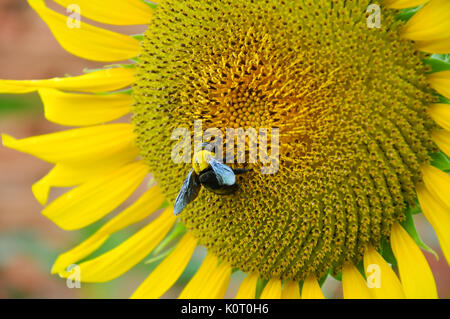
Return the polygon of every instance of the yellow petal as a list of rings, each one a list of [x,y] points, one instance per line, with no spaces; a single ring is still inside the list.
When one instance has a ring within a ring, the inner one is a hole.
[[[258,275],[256,273],[252,273],[248,275],[247,275],[245,279],[242,282],[235,298],[238,299],[255,299],[256,291],[256,287],[258,279]]]
[[[105,282],[116,278],[129,270],[147,256],[161,241],[167,234],[177,219],[173,214],[173,207],[169,207],[157,219],[146,226],[118,246],[114,248],[106,253],[95,258],[79,264],[81,280],[83,282]],[[65,272],[60,275],[66,278],[69,274]]]
[[[448,156],[450,157],[450,132],[443,130],[436,130],[432,132],[432,136],[433,140],[437,145],[440,149],[443,152]]]
[[[199,293],[203,289],[205,284],[212,275],[212,274],[217,267],[218,261],[217,257],[211,254],[207,255],[202,264],[196,273],[185,287],[178,297],[180,299],[185,299],[198,298]]]
[[[33,92],[41,88],[52,88],[77,92],[90,92],[94,93],[115,91],[129,86],[134,83],[135,77],[135,68],[110,68],[73,77],[57,78],[38,80],[0,80],[0,93],[6,93],[19,94]]]
[[[391,246],[398,264],[399,273],[404,292],[407,298],[416,299],[424,299],[437,298],[437,293],[436,286],[432,272],[427,262],[420,249],[406,231],[397,223],[393,225],[391,233]]]
[[[441,200],[447,207],[450,214],[450,175],[431,165],[426,164],[422,166],[422,170],[423,180],[426,187],[432,196]]]
[[[309,275],[305,280],[303,284],[301,298],[304,299],[324,299],[324,296],[318,283],[316,279],[313,275]]]
[[[52,269],[52,273],[62,273],[68,266],[77,262],[88,256],[97,249],[114,233],[132,224],[137,223],[156,211],[164,201],[164,197],[158,185],[151,188],[134,203],[110,220],[92,235],[74,248],[58,256]]]
[[[137,161],[112,172],[112,173],[95,178],[71,190],[59,197],[47,206],[41,213],[50,219],[60,227],[66,230],[73,230],[82,228],[98,220],[115,209],[121,204],[133,193],[143,180],[148,173],[148,166],[141,161]]]
[[[33,184],[32,189],[33,194],[40,204],[45,205],[48,200],[48,198],[51,187],[70,187],[78,185],[98,176],[104,175],[136,159],[138,155],[136,151],[134,150],[130,152],[124,152],[122,153],[102,161],[95,161],[89,165],[85,165],[78,167],[73,167],[61,164],[56,164],[54,168],[45,176],[37,182]]]
[[[450,105],[448,104],[434,104],[428,109],[428,113],[437,124],[448,131],[450,131]]]
[[[185,269],[197,245],[197,239],[188,232],[180,241],[174,251],[158,265],[134,293],[131,298],[142,299],[142,298],[153,299],[159,298],[170,289]]]
[[[280,299],[281,297],[281,280],[276,278],[272,278],[266,285],[263,290],[261,294],[260,299]]]
[[[133,100],[130,94],[120,94],[94,95],[67,93],[52,89],[40,89],[39,93],[43,102],[46,119],[55,123],[68,126],[85,126],[109,122],[119,118],[130,112]]]
[[[448,71],[444,71],[433,73],[428,76],[428,80],[432,88],[445,97],[450,99],[450,70]]]
[[[450,216],[448,208],[439,200],[434,197],[425,187],[420,185],[416,187],[419,202],[423,213],[434,229],[438,238],[443,253],[450,266]]]
[[[364,278],[358,270],[353,264],[346,264],[342,270],[342,277],[343,295],[345,299],[371,299],[372,297],[368,288],[366,282]]]
[[[3,134],[2,139],[4,146],[19,151],[30,154],[51,163],[61,163],[76,167],[87,165],[92,165],[93,161],[98,161],[109,158],[113,156],[126,156],[121,154],[137,153],[138,150],[134,143],[135,136],[133,132],[133,124],[119,123],[82,128],[69,130],[17,140],[7,135]]]
[[[300,293],[299,286],[298,282],[293,281],[289,281],[285,283],[285,284],[282,291],[282,299],[300,299]]]
[[[58,3],[63,6],[67,7],[74,4],[79,6],[82,16],[99,22],[116,25],[125,25],[148,24],[151,20],[153,10],[141,0],[109,0],[106,7],[104,0],[54,0]]]
[[[30,5],[39,15],[49,27],[56,39],[65,50],[72,54],[85,59],[105,62],[120,61],[129,59],[135,57],[139,54],[140,48],[139,41],[129,36],[100,28],[90,25],[81,21],[79,27],[68,27],[68,17],[47,8],[43,0],[28,0]]]
[[[395,9],[410,8],[415,7],[425,3],[429,1],[430,0],[385,0],[384,3],[384,4],[386,7]]]
[[[450,36],[448,35],[446,36],[448,37],[437,40],[421,41],[416,41],[415,43],[417,48],[422,51],[430,53],[441,54],[445,54],[450,51]]]
[[[364,264],[368,284],[373,284],[368,286],[370,292],[373,297],[377,299],[403,299],[405,296],[400,282],[391,267],[373,247],[369,246],[366,250],[364,256]]]
[[[433,0],[415,14],[407,23],[404,28],[402,33],[405,38],[416,41],[416,45],[420,50],[433,53],[446,53],[450,52],[450,1],[446,0]]]
[[[221,299],[224,297],[227,290],[232,271],[232,267],[226,262],[221,262],[213,271],[208,279],[204,283],[203,288],[197,291],[193,296],[194,299]]]

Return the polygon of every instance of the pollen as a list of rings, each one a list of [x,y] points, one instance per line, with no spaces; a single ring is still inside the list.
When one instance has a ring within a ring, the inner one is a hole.
[[[133,122],[140,151],[170,202],[174,201],[192,164],[176,164],[170,159],[174,142],[170,137],[175,128],[187,128],[193,133],[194,120],[203,120],[203,129],[218,128],[225,132],[226,128],[279,128],[279,171],[275,174],[261,174],[259,163],[246,165],[251,171],[237,177],[238,190],[234,195],[220,196],[203,189],[196,200],[187,206],[180,217],[185,226],[216,256],[245,272],[255,272],[265,279],[274,277],[300,281],[310,274],[320,277],[330,271],[340,272],[345,262],[358,263],[368,245],[379,246],[382,238],[388,238],[393,224],[404,219],[406,205],[415,206],[415,185],[421,182],[420,165],[429,161],[429,153],[437,150],[429,134],[435,125],[426,112],[428,105],[435,101],[425,77],[427,69],[420,60],[425,57],[415,50],[412,42],[399,37],[403,22],[395,20],[395,13],[384,9],[381,28],[368,28],[366,10],[371,1],[287,0],[249,0],[197,1],[161,0],[143,41],[134,93]]]

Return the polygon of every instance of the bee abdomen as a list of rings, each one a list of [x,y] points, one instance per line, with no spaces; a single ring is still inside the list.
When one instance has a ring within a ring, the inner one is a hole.
[[[215,172],[212,170],[208,170],[200,174],[199,178],[200,182],[205,188],[214,193],[221,195],[225,195],[234,193],[238,188],[238,184],[230,185],[220,185],[216,176]]]

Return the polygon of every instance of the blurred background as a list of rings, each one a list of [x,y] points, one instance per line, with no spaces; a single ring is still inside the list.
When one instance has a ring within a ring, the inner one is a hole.
[[[70,232],[64,231],[40,214],[42,208],[31,193],[31,185],[45,175],[52,166],[31,156],[7,149],[0,145],[0,298],[128,298],[159,261],[149,264],[141,263],[129,272],[113,281],[101,284],[81,284],[81,288],[67,288],[66,280],[50,274],[51,267],[58,254],[71,248],[93,233],[102,222],[93,225],[80,231]],[[64,51],[53,37],[50,31],[34,11],[30,9],[25,0],[0,0],[0,79],[41,79],[69,75],[73,76],[82,74],[84,68],[99,68],[102,64],[77,58]],[[58,131],[65,128],[46,121],[43,116],[42,106],[38,94],[0,95],[0,133],[6,133],[18,138]],[[423,216],[415,216],[419,232],[425,242],[438,252],[440,259],[436,260],[430,253],[425,253],[436,279],[440,298],[450,298],[450,270],[440,250],[435,234]],[[204,249],[198,249],[188,267],[175,286],[165,297],[175,297],[198,267],[205,253]],[[100,250],[105,251],[123,241],[141,227],[142,223],[120,232],[111,238]],[[341,284],[331,278],[324,285],[325,297],[341,297]],[[231,284],[226,296],[233,298],[244,275],[238,272],[233,275]],[[142,33],[146,29],[145,25],[131,27],[106,27],[112,30],[132,34]],[[63,8],[46,1],[49,6],[62,13],[66,13]],[[52,192],[53,198],[59,193]]]

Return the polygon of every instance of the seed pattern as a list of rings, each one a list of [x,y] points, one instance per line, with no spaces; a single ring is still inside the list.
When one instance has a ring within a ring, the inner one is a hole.
[[[141,154],[150,166],[168,199],[172,204],[190,167],[172,163],[170,155],[174,142],[170,139],[173,128],[184,127],[193,130],[194,120],[203,120],[203,129],[216,127],[225,132],[225,128],[280,128],[280,169],[275,175],[260,174],[260,164],[249,164],[250,173],[238,176],[239,191],[229,196],[219,196],[204,190],[180,215],[187,228],[218,257],[245,272],[256,271],[264,278],[278,277],[283,279],[302,280],[311,272],[320,277],[331,269],[338,273],[345,261],[359,262],[368,243],[378,247],[381,238],[388,238],[392,224],[403,219],[406,204],[415,205],[415,185],[421,182],[420,165],[429,161],[428,153],[437,150],[428,133],[436,126],[426,113],[427,106],[435,100],[424,76],[428,69],[421,62],[423,55],[415,50],[412,43],[399,37],[403,22],[395,21],[395,12],[383,8],[382,29],[368,29],[366,8],[372,1],[288,0],[162,0],[144,38],[133,95],[135,100],[133,121]]]

